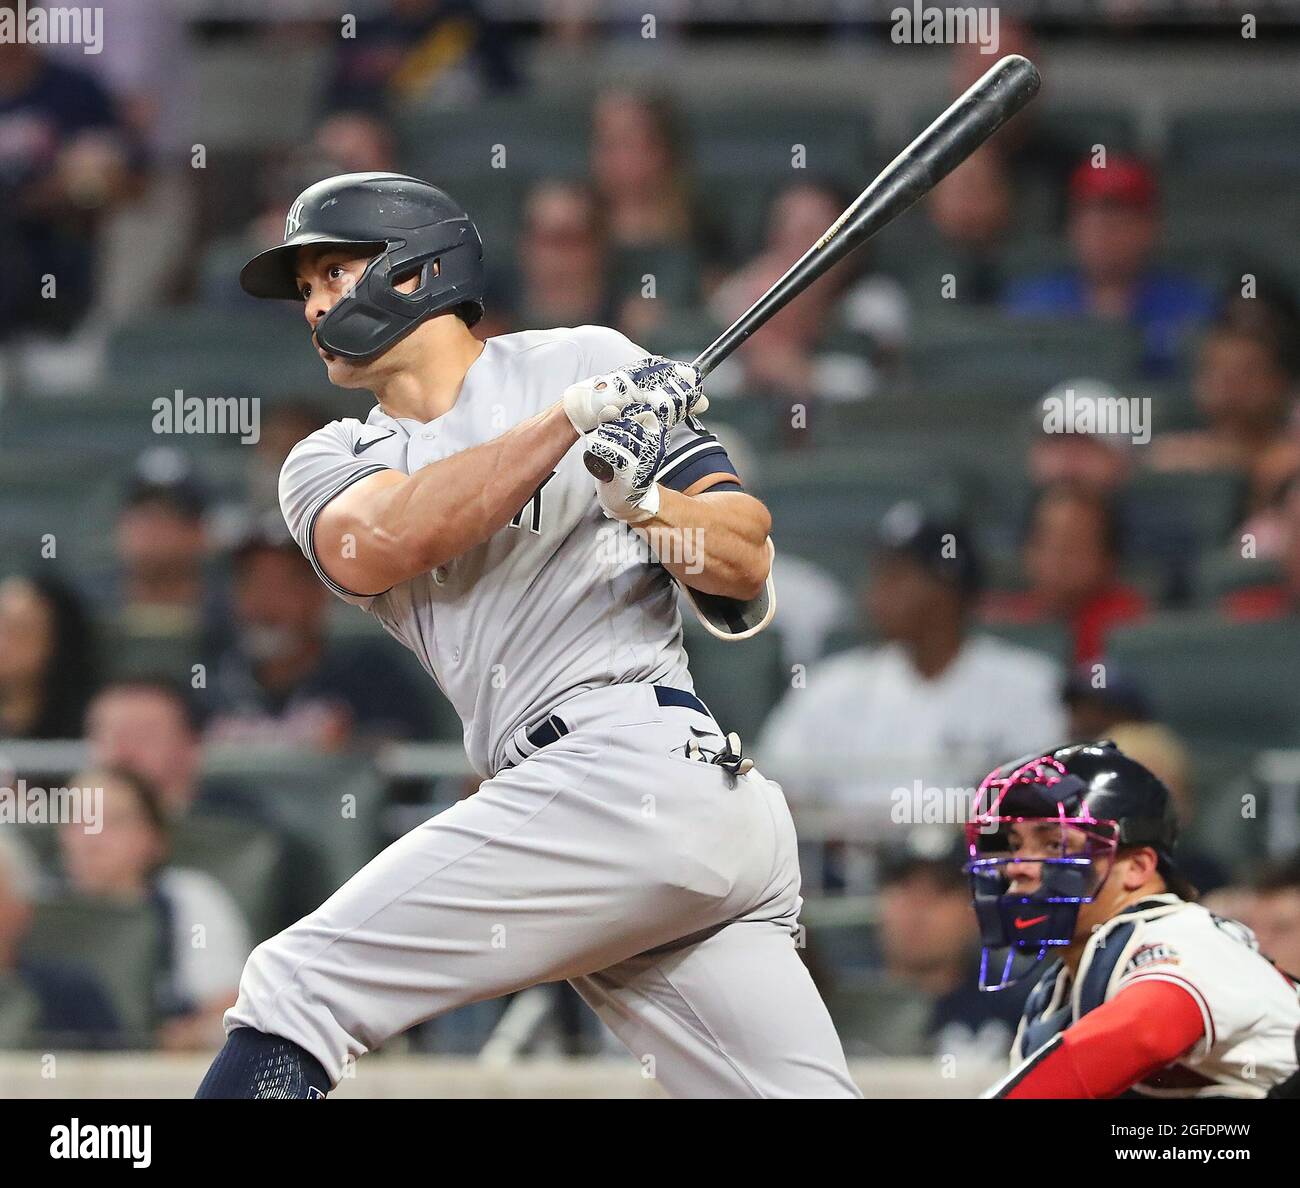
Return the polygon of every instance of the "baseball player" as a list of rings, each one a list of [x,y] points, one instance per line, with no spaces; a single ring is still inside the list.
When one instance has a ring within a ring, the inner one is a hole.
[[[1152,773],[1107,742],[1067,747],[1000,767],[983,780],[967,835],[971,858],[967,866],[985,949],[980,986],[997,990],[1037,973],[1012,1050],[1013,1071],[984,1096],[1019,1098],[1108,1098],[1123,1095],[1178,1098],[1296,1096],[1300,1091],[1296,1048],[1300,1017],[1300,986],[1261,953],[1249,928],[1200,907],[1170,857],[1178,828],[1169,792]],[[990,950],[1003,950],[1001,964],[989,965]]]
[[[392,844],[311,914],[253,951],[226,1022],[227,1040],[199,1090],[199,1097],[316,1097],[338,1084],[347,1063],[422,1020],[541,982],[566,979],[672,1096],[857,1096],[835,1030],[792,940],[800,902],[795,833],[780,788],[759,774],[692,691],[674,578],[740,633],[751,608],[770,613],[768,511],[744,490],[723,449],[692,415],[706,407],[694,367],[649,356],[613,329],[590,326],[474,338],[484,293],[481,239],[469,217],[445,192],[411,177],[371,173],[335,176],[307,188],[289,210],[284,243],[250,260],[240,281],[253,296],[299,300],[332,383],[376,395],[368,416],[334,421],[300,442],[283,465],[279,499],[290,530],[325,584],[412,650],[458,711],[480,790]],[[584,466],[584,450],[608,462],[614,477],[599,484]]]

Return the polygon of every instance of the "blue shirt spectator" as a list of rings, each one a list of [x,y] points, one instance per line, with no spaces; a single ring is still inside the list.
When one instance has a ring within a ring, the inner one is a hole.
[[[1143,372],[1152,377],[1167,375],[1174,369],[1183,334],[1212,315],[1215,301],[1210,290],[1193,279],[1158,267],[1153,261],[1162,234],[1156,177],[1147,166],[1133,159],[1117,157],[1100,167],[1087,160],[1076,168],[1070,182],[1070,209],[1067,229],[1074,262],[1067,268],[1010,283],[1002,301],[1009,314],[1031,317],[1087,317],[1125,321],[1143,336]]]

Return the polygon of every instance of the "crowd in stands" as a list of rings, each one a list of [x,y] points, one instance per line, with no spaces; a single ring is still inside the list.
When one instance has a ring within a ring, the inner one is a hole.
[[[995,525],[970,506],[932,507],[923,495],[860,514],[851,532],[785,536],[776,512],[778,679],[752,716],[763,725],[751,752],[781,778],[797,814],[830,807],[859,814],[887,845],[840,845],[826,836],[810,878],[827,892],[869,892],[877,926],[850,952],[814,937],[809,957],[831,993],[863,977],[893,1007],[863,1022],[856,1054],[1005,1050],[1019,1002],[973,991],[973,920],[952,832],[903,838],[891,813],[900,787],[971,787],[992,764],[1067,741],[1111,737],[1166,779],[1190,833],[1183,866],[1211,902],[1248,923],[1281,966],[1300,974],[1300,856],[1297,832],[1263,816],[1249,862],[1199,829],[1249,771],[1250,754],[1206,774],[1203,743],[1163,711],[1172,690],[1111,654],[1133,628],[1193,615],[1224,627],[1295,623],[1300,610],[1300,329],[1294,288],[1261,272],[1258,286],[1170,261],[1164,165],[1125,150],[1081,156],[1028,117],[957,168],[910,217],[905,237],[839,266],[779,314],[710,382],[721,436],[747,485],[762,497],[803,465],[813,502],[820,457],[873,445],[852,421],[811,449],[804,421],[828,410],[915,402],[914,462],[925,466],[928,382],[918,377],[936,315],[979,318],[1029,336],[1037,324],[1093,324],[1133,336],[1132,367],[1059,374],[1019,402],[1006,396],[974,422],[963,464],[1014,509]],[[245,449],[236,486],[216,493],[200,459],[157,448],[140,453],[101,516],[111,563],[90,573],[34,554],[5,566],[0,608],[0,785],[38,777],[103,790],[101,828],[66,824],[31,845],[24,830],[0,828],[0,1045],[214,1047],[245,956],[284,905],[255,920],[236,883],[178,858],[213,819],[248,823],[280,855],[301,839],[244,786],[204,767],[208,751],[290,748],[320,756],[370,755],[387,743],[457,740],[435,688],[394,641],[346,627],[361,616],[338,606],[283,529],[275,491],[279,466],[295,442],[338,413],[315,393],[270,393],[258,443]],[[487,256],[493,286],[481,334],[584,323],[612,324],[646,347],[702,346],[764,291],[839,215],[861,179],[797,170],[771,187],[758,219],[733,219],[701,182],[682,110],[662,94],[620,86],[599,91],[590,105],[585,168],[531,179],[512,198],[510,251]],[[61,341],[104,318],[141,313],[144,292],[170,302],[156,257],[127,283],[84,262],[109,259],[122,226],[148,212],[185,210],[191,191],[175,188],[177,135],[149,80],[178,45],[161,35],[150,62],[116,72],[25,44],[0,47],[0,348],[35,337]],[[344,41],[329,66],[314,140],[289,152],[270,152],[246,179],[244,211],[210,228],[177,285],[200,314],[248,310],[233,278],[245,258],[280,239],[286,207],[305,185],[337,171],[411,169],[400,116],[418,104],[454,107],[527,89],[513,52],[472,5],[398,0]],[[159,957],[146,1040],[115,1015],[114,994],[72,955],[29,946],[44,898],[105,901],[143,918]],[[1207,543],[1179,496],[1154,528],[1148,492],[1172,476],[1231,479],[1229,518]],[[1135,395],[1148,402],[1154,432],[1052,430],[1051,408],[1104,411]],[[4,770],[5,743],[84,740],[83,769]],[[1047,252],[1025,259],[1022,225],[1033,202],[1051,212]],[[159,639],[185,642],[151,671],[134,652]],[[955,53],[954,89],[988,63]],[[1200,580],[1215,565],[1232,578],[1213,588]],[[1280,748],[1300,743],[1297,730],[1263,740]],[[57,276],[57,301],[40,295],[45,274]],[[1010,386],[1022,361],[1014,350],[1004,361]],[[1005,448],[982,458],[992,428]],[[935,486],[951,475],[936,451]]]

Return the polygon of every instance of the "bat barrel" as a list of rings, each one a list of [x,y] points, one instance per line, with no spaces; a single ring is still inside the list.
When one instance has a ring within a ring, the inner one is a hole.
[[[806,286],[922,197],[1032,99],[1039,89],[1042,81],[1035,65],[1021,55],[1010,55],[999,60],[885,168],[829,229],[778,281],[692,362],[704,375],[709,373]]]

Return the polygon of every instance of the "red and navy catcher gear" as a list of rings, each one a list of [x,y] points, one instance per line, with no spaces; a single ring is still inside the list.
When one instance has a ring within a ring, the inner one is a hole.
[[[983,945],[979,987],[984,990],[1000,990],[1035,974],[1050,948],[1068,945],[1073,938],[1080,906],[1094,900],[1103,880],[1095,867],[1098,857],[1113,857],[1120,846],[1150,846],[1157,852],[1161,873],[1170,873],[1178,825],[1172,798],[1163,783],[1142,765],[1122,754],[1110,741],[1060,748],[1047,755],[1027,756],[992,771],[979,786],[973,816],[966,828],[972,896]],[[1027,823],[1057,826],[1050,854],[1039,857],[1017,857],[1009,839],[1010,828]],[[1030,894],[1012,893],[1006,867],[1012,863],[1040,862],[1040,883]],[[1001,973],[990,978],[990,958],[995,951],[1005,951]]]
[[[432,315],[456,309],[470,326],[483,316],[484,275],[480,234],[464,209],[442,189],[410,176],[385,173],[355,173],[334,176],[311,185],[298,196],[287,215],[284,242],[252,258],[240,272],[241,287],[255,297],[302,300],[294,277],[298,248],[311,245],[345,248],[373,258],[351,291],[318,322],[314,338],[325,351],[349,359],[366,359],[382,353]],[[395,286],[418,274],[419,282],[411,293],[399,292]]]

